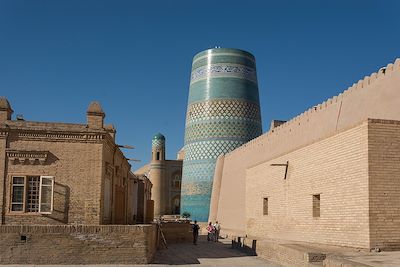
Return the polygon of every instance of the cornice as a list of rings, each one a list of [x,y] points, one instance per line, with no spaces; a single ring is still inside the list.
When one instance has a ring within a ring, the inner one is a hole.
[[[79,142],[83,142],[87,143],[88,142],[93,143],[102,142],[105,138],[106,132],[79,132],[51,131],[29,130],[14,130],[14,129],[10,131],[17,135],[19,139],[24,140],[58,141]]]
[[[15,164],[18,162],[21,163],[29,162],[27,163],[34,165],[36,161],[43,165],[46,163],[49,153],[49,151],[33,151],[13,150],[6,150],[6,152],[7,158]]]

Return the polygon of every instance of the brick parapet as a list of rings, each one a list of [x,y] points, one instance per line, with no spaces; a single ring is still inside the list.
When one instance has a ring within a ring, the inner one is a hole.
[[[47,226],[32,225],[28,226],[0,226],[0,262],[3,264],[48,264],[52,265],[57,264],[145,264],[151,262],[154,256],[156,249],[158,236],[155,225],[143,225],[123,226],[119,225],[105,226],[83,225],[67,225]]]
[[[63,234],[78,233],[94,234],[95,233],[101,234],[118,233],[134,233],[150,231],[156,225],[148,225],[142,224],[144,225],[0,225],[0,234],[7,233],[27,234],[32,233],[38,234],[55,233]]]

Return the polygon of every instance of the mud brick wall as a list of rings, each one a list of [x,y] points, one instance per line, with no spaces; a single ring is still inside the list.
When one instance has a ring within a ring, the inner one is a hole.
[[[41,226],[0,226],[0,263],[3,264],[145,264],[152,261],[156,248],[156,243],[157,234],[155,225],[144,225],[124,226],[118,225],[108,226],[101,226],[81,225],[77,226],[69,225],[47,226],[39,225]]]
[[[192,228],[190,223],[185,223],[170,222],[166,223],[163,223],[161,227],[164,234],[167,244],[172,243],[180,243],[191,242],[193,241]]]

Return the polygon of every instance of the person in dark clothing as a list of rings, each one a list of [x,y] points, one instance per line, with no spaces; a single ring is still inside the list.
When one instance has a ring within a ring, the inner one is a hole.
[[[200,227],[199,226],[197,223],[197,222],[195,219],[193,226],[192,224],[193,240],[193,244],[196,245],[197,245],[197,243],[199,232]]]

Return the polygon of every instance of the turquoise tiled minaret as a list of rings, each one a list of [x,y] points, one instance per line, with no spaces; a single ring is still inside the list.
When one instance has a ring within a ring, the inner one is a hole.
[[[262,130],[255,60],[254,55],[242,50],[234,49],[214,48],[199,53],[193,58],[185,132],[185,155],[183,163],[181,207],[181,212],[189,212],[192,219],[204,222],[208,220],[213,176],[217,157],[221,154],[229,152],[261,134]]]

